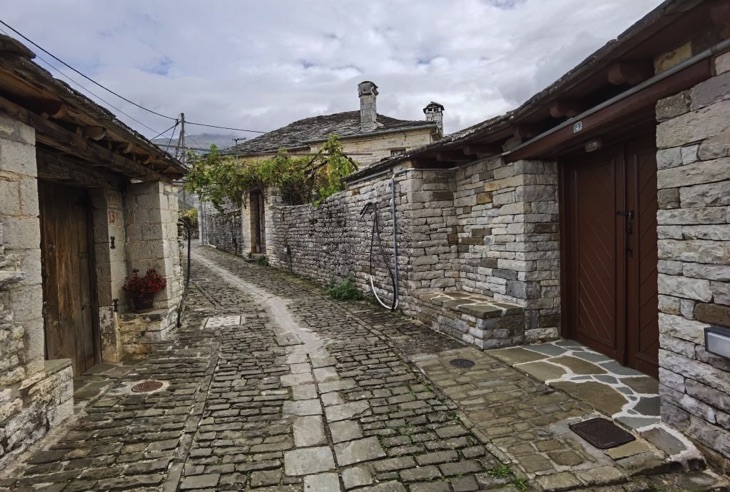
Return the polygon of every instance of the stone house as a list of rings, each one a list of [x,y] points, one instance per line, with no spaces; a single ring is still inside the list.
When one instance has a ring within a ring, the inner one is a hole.
[[[402,120],[382,115],[377,112],[378,87],[372,82],[364,81],[357,86],[361,110],[336,113],[302,119],[242,143],[223,152],[245,159],[273,157],[283,148],[292,154],[316,154],[332,133],[339,136],[344,151],[363,169],[378,161],[439,140],[443,134],[443,106],[432,101],[423,110],[426,120],[414,121]],[[243,210],[230,206],[222,214],[209,204],[202,204],[199,215],[201,241],[236,254],[266,253],[265,225],[267,221],[268,209],[277,198],[265,190],[253,190],[244,197]]]
[[[348,189],[319,206],[270,206],[265,236],[271,264],[323,282],[352,273],[362,289],[369,290],[369,276],[384,297],[394,293],[381,255],[370,255],[371,218],[359,215],[366,203],[376,204],[381,220],[380,238],[390,249],[397,223],[400,309],[434,327],[484,349],[559,338],[574,339],[660,381],[661,420],[683,431],[706,451],[709,459],[727,472],[730,455],[730,360],[727,352],[707,342],[730,339],[730,22],[730,1],[667,0],[644,18],[517,109],[420,148],[378,162],[351,175]],[[395,193],[395,214],[388,206]]]
[[[182,177],[186,170],[180,163],[116,119],[114,115],[60,81],[33,62],[34,53],[10,37],[0,36],[0,259],[0,468],[5,465],[73,413],[73,378],[100,362],[115,362],[144,351],[149,344],[166,336],[174,326],[182,291],[182,275],[177,228],[177,194],[171,180]],[[167,289],[157,295],[154,312],[143,316],[133,315],[121,286],[135,267],[143,272],[151,266],[167,279]]]

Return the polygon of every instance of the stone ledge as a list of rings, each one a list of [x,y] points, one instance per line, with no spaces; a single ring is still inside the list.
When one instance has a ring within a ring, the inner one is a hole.
[[[122,314],[121,317],[122,321],[132,321],[136,320],[153,321],[160,321],[168,315],[169,309],[158,309],[143,313],[139,313],[131,312]]]
[[[494,318],[515,315],[521,315],[525,310],[521,307],[516,305],[499,302],[489,297],[472,293],[459,291],[455,292],[439,292],[422,294],[420,297],[424,301],[451,309],[482,319]]]
[[[68,367],[72,366],[72,359],[54,359],[50,360],[44,360],[44,368],[46,375],[49,375],[57,373],[63,370]]]
[[[417,294],[412,305],[418,319],[436,331],[444,333],[482,349],[488,349],[513,346],[524,343],[525,335],[525,318],[524,309],[517,305],[500,302],[490,297],[461,291],[450,292],[426,292]]]

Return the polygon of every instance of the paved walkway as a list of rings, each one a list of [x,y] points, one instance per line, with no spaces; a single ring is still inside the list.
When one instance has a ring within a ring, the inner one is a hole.
[[[570,488],[597,490],[717,490],[718,478],[709,473],[676,474],[649,478],[633,475],[647,467],[630,467],[594,450],[567,430],[567,420],[596,413],[591,406],[548,387],[486,353],[464,345],[398,315],[393,315],[366,303],[349,304],[332,301],[312,284],[272,269],[251,265],[238,258],[207,248],[197,248],[185,322],[176,339],[162,344],[145,362],[119,368],[102,366],[83,380],[84,412],[53,444],[35,454],[25,466],[0,481],[0,487],[13,490],[174,490],[381,491],[562,490]],[[454,368],[450,361],[461,356],[477,362],[470,370]],[[163,383],[149,392],[134,392],[135,384],[151,380]],[[658,449],[649,445],[641,451],[655,455]]]

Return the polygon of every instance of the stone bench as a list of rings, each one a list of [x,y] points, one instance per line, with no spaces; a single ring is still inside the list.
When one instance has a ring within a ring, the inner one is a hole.
[[[417,295],[418,319],[427,324],[437,331],[442,332],[483,349],[513,346],[524,343],[525,320],[524,309],[520,306],[499,301],[487,296],[461,291],[452,292],[428,292]]]

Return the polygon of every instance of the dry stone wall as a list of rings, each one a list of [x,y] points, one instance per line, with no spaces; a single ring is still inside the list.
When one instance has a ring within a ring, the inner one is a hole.
[[[4,199],[0,211],[0,469],[46,434],[51,427],[57,425],[70,415],[73,405],[72,369],[68,360],[45,361],[42,307],[43,302],[40,251],[40,232],[35,140],[34,129],[0,115],[0,196]]]
[[[730,84],[730,53],[715,59],[716,76],[687,91],[659,102],[657,106],[657,117],[660,122],[657,129],[659,266],[660,391],[662,417],[714,452],[717,459],[727,471],[730,446],[730,360],[707,352],[704,343],[704,329],[710,326],[730,327],[730,104],[727,88]]]
[[[227,252],[238,255],[245,255],[249,251],[244,248],[244,233],[241,207],[230,205],[226,206],[224,210],[220,213],[210,202],[202,202],[200,206],[199,218],[202,229],[201,240],[204,244],[210,245]]]
[[[525,332],[528,342],[558,337],[560,318],[560,293],[559,289],[560,265],[558,209],[558,170],[556,162],[524,161],[506,163],[499,157],[492,157],[456,170],[454,202],[457,219],[449,237],[450,243],[457,244],[459,255],[457,268],[460,273],[460,289],[493,297],[497,300],[516,304],[525,308],[526,323]]]

